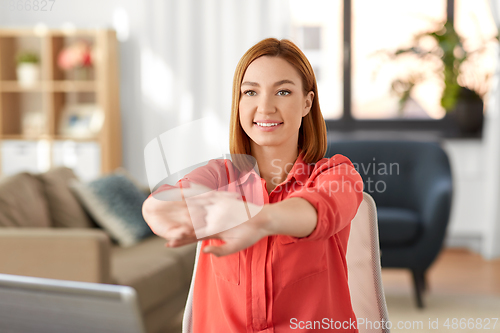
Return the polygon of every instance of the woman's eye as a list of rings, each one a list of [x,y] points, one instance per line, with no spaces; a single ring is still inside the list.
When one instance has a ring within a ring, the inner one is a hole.
[[[246,90],[248,91],[244,91],[244,94],[248,96],[255,96],[256,94],[256,92],[251,90]]]
[[[290,91],[284,90],[282,90],[277,93],[279,96],[286,96],[290,94]]]

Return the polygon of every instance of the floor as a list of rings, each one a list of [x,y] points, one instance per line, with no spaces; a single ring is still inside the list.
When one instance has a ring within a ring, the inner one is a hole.
[[[490,261],[483,259],[481,255],[472,252],[466,249],[456,248],[449,248],[444,250],[436,260],[427,273],[427,280],[430,292],[435,291],[447,293],[476,294],[495,295],[500,296],[500,258]],[[382,278],[385,291],[395,293],[412,291],[412,296],[414,291],[412,277],[410,271],[398,269],[384,269],[382,271]]]
[[[394,269],[382,269],[382,275],[389,319],[392,324],[391,332],[396,333],[424,332],[471,333],[482,332],[487,326],[488,332],[500,332],[500,325],[498,321],[500,305],[500,258],[490,261],[483,259],[480,255],[465,249],[449,248],[443,251],[428,271],[427,278],[429,289],[423,296],[425,308],[417,308],[415,300],[413,283],[411,274],[408,270]]]

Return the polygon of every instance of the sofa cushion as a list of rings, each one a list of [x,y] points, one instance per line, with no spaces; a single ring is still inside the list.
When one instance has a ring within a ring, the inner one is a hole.
[[[125,247],[134,245],[141,240],[154,234],[153,233],[142,216],[142,205],[147,197],[125,174],[119,172],[104,176],[88,183],[81,183],[73,180],[70,186],[84,207],[90,214],[94,221],[105,230],[120,245]]]
[[[70,181],[77,178],[73,171],[66,167],[58,167],[37,176],[42,181],[52,221],[53,227],[82,228],[90,228],[94,226],[91,220],[68,186]]]
[[[151,309],[162,304],[179,293],[188,289],[191,281],[194,263],[196,244],[192,244],[176,248],[167,248],[163,245],[167,242],[158,236],[153,236],[146,239],[132,247],[126,248],[116,246],[112,248],[111,263],[111,273],[115,283],[123,285],[131,286],[137,290],[140,306],[144,313]]]
[[[408,244],[415,240],[418,236],[420,231],[420,225],[417,213],[411,210],[391,207],[377,207],[377,212],[380,244],[383,246],[392,245]]]
[[[29,173],[20,173],[0,180],[0,226],[5,227],[51,227],[50,217],[42,185],[38,179]]]

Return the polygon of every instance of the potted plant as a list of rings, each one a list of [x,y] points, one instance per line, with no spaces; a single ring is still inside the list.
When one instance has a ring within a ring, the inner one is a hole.
[[[63,49],[62,49],[58,55],[57,63],[59,68],[67,72],[72,72],[74,79],[81,80],[85,80],[89,79],[89,72],[93,65],[93,53],[92,48],[89,42],[81,39],[74,42]]]
[[[409,98],[412,91],[416,85],[426,80],[436,79],[442,82],[443,89],[440,102],[447,114],[454,118],[462,132],[470,133],[480,131],[482,127],[483,117],[483,99],[488,90],[491,73],[480,71],[477,65],[483,60],[491,42],[498,42],[498,36],[490,40],[483,40],[480,47],[472,51],[464,48],[464,41],[455,30],[451,21],[436,23],[437,26],[434,30],[417,34],[413,38],[411,47],[400,48],[395,51],[380,51],[392,62],[412,55],[414,60],[419,62],[416,70],[411,71],[403,76],[397,77],[392,81],[392,90],[399,98],[400,112]],[[433,70],[424,70],[431,67]]]
[[[39,59],[38,55],[36,53],[29,51],[25,51],[20,53],[19,53],[16,59],[17,65],[16,71],[19,84],[24,87],[30,87],[34,85],[38,81],[40,76]]]

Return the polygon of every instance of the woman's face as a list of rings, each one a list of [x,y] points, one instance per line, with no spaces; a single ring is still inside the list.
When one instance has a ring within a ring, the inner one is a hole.
[[[290,63],[280,57],[262,56],[253,61],[248,67],[244,75],[241,86],[241,96],[239,106],[240,125],[251,140],[251,145],[283,147],[296,147],[298,142],[298,135],[302,119],[310,110],[314,95],[312,91],[305,95],[300,74]]]

